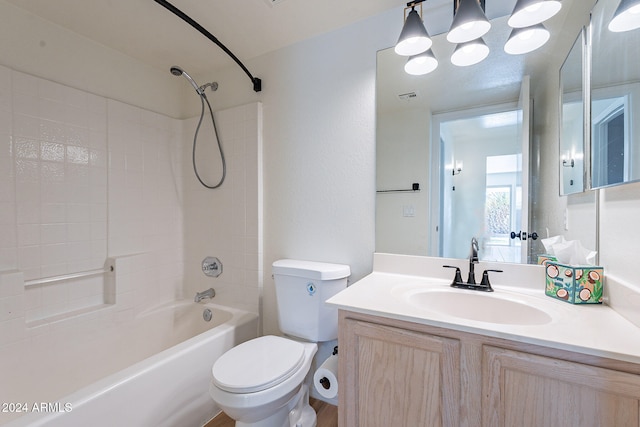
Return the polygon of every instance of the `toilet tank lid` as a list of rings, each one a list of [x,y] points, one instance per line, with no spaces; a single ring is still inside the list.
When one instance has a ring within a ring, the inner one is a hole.
[[[301,277],[317,280],[330,280],[346,278],[350,275],[350,268],[348,265],[289,259],[283,259],[274,262],[272,265],[274,275],[281,275]]]

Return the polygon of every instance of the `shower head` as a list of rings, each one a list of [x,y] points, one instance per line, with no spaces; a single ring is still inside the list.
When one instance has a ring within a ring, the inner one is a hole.
[[[170,72],[175,76],[184,76],[190,83],[194,88],[199,95],[203,95],[203,92],[190,75],[178,66],[174,66],[170,68]]]

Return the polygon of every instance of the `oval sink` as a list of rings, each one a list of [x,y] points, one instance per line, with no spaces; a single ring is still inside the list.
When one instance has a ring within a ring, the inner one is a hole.
[[[447,315],[470,320],[492,323],[518,325],[539,325],[551,322],[552,318],[546,312],[521,302],[499,296],[494,293],[489,294],[476,291],[461,291],[426,289],[415,289],[403,293],[403,299],[415,307]]]

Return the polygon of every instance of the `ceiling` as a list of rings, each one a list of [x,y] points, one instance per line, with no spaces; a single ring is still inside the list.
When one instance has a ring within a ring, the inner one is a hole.
[[[195,76],[233,65],[233,61],[208,39],[154,0],[3,0],[58,25],[163,71],[176,63]],[[169,0],[172,4],[195,20],[223,43],[243,62],[301,41],[351,24],[393,9],[398,11],[398,34],[402,26],[402,10],[407,0],[231,0]],[[433,106],[436,110],[445,111],[456,107],[450,103],[460,97],[452,96],[451,88],[465,88],[482,83],[478,97],[497,94],[495,81],[500,82],[499,89],[505,91],[519,90],[519,80],[523,74],[548,63],[550,55],[568,50],[558,49],[553,39],[541,53],[507,58],[501,48],[509,33],[507,27],[503,26],[492,30],[486,41],[493,48],[490,59],[474,67],[467,67],[466,76],[448,73],[443,65],[430,79],[417,79],[404,73],[403,65],[406,58],[391,54],[390,73],[394,75],[393,84],[378,87],[378,100],[390,99],[383,104],[399,106],[398,94],[413,91],[417,92],[421,101],[428,92],[430,99],[445,99],[443,105]],[[453,17],[452,0],[428,0],[423,3],[425,25],[434,39],[434,50],[444,65],[454,46],[442,41]],[[491,19],[500,19],[512,11],[516,0],[486,0],[486,14]],[[547,25],[556,37],[562,32],[571,4],[582,3],[582,0],[564,0],[565,6],[558,17],[553,18]],[[439,91],[445,91],[442,97],[434,96]],[[435,87],[428,86],[430,81],[436,81]],[[576,34],[570,33],[571,44]],[[381,57],[378,64],[380,73]]]
[[[233,64],[232,60],[210,41],[186,23],[153,0],[5,0],[14,5],[70,30],[157,68],[164,69],[178,63],[194,75]],[[210,32],[243,62],[308,38],[337,29],[396,7],[402,8],[405,3],[401,0],[170,0],[171,4],[184,12]],[[428,0],[435,6],[451,0]],[[399,30],[402,22],[400,16],[398,22]]]
[[[195,75],[232,65],[233,61],[208,39],[154,0],[4,0],[40,17],[159,69],[165,69],[178,63]],[[169,0],[172,4],[197,22],[231,50],[243,62],[289,45],[348,25],[394,8],[398,9],[398,35],[402,26],[402,10],[408,0],[242,0]],[[428,0],[423,3],[425,24],[433,36],[448,30],[453,14],[453,0]],[[488,18],[502,16],[511,12],[516,0],[487,0],[486,5]]]

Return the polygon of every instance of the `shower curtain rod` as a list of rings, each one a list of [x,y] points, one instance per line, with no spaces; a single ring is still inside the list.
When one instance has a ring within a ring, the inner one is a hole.
[[[166,0],[154,0],[154,1],[167,9],[189,24],[198,31],[217,45],[238,64],[249,77],[253,84],[253,90],[256,92],[260,92],[262,88],[261,85],[261,79],[253,76],[243,63],[223,44],[213,35],[194,20]]]

